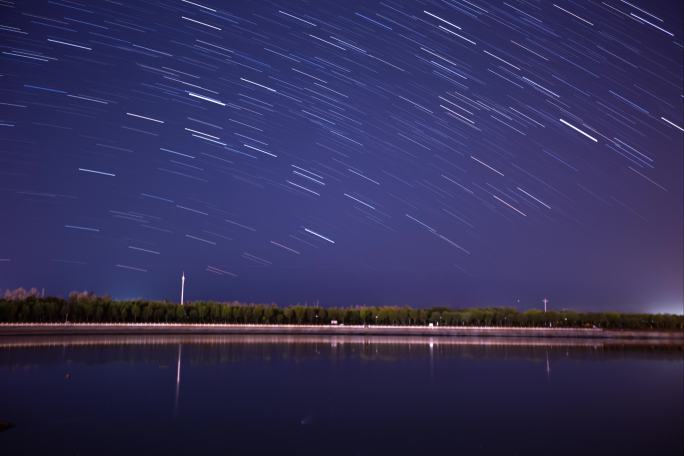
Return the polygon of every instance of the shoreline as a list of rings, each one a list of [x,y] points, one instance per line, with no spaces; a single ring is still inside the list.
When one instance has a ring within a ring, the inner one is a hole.
[[[117,335],[227,335],[231,334],[278,335],[306,335],[387,336],[431,336],[443,338],[460,337],[536,338],[616,339],[661,340],[684,342],[684,331],[634,330],[606,330],[598,328],[497,327],[395,326],[327,325],[225,324],[129,323],[2,323],[0,327],[0,337],[11,336]]]

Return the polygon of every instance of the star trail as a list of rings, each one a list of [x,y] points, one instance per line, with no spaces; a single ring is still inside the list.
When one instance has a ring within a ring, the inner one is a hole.
[[[0,209],[0,288],[37,286],[54,295],[85,288],[120,298],[143,297],[177,300],[181,270],[187,275],[186,300],[207,298],[281,303],[455,305],[537,306],[544,295],[560,308],[682,311],[683,158],[683,15],[681,2],[573,1],[279,1],[0,1]]]

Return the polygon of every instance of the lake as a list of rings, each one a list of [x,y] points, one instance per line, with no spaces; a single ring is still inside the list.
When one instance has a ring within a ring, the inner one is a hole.
[[[684,346],[651,342],[591,340],[330,336],[116,336],[0,337],[0,421],[11,421],[15,427],[0,433],[1,455],[30,454],[100,455],[105,454],[281,454],[313,455],[442,454],[617,454],[680,455],[684,453]]]

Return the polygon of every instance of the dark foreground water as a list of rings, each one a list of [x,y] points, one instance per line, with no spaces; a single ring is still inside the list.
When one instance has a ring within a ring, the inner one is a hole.
[[[345,455],[410,454],[602,454],[684,455],[684,352],[681,345],[661,346],[583,341],[567,341],[413,338],[235,336],[133,337],[0,338],[0,421],[11,421],[16,427],[0,433],[0,455],[29,454],[125,455],[134,454],[341,454]]]

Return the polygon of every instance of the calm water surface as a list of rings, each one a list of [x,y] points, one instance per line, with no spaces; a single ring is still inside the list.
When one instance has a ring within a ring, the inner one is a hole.
[[[356,455],[399,454],[609,454],[684,455],[684,350],[682,345],[660,346],[584,341],[564,341],[416,338],[233,336],[154,336],[146,337],[0,338],[0,420],[13,422],[16,427],[0,433],[0,455],[31,454],[99,455],[104,454],[333,454]]]

